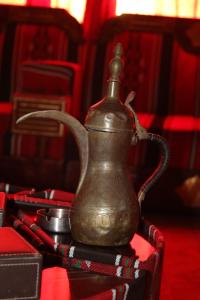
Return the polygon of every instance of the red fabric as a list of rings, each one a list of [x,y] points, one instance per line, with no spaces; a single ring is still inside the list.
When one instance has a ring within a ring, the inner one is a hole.
[[[22,157],[33,158],[37,157],[41,155],[47,159],[59,160],[63,160],[64,159],[65,149],[65,142],[64,138],[50,138],[45,141],[44,150],[43,148],[41,152],[39,147],[38,147],[40,142],[40,138],[34,136],[28,135],[30,136],[24,135],[15,135],[12,137],[12,141],[11,154],[14,155],[20,156]]]
[[[200,154],[199,156],[200,150],[200,125],[199,127],[199,131],[196,135],[195,138],[196,136],[196,146],[195,151],[196,149],[196,155],[194,163],[196,168],[198,169],[196,170],[200,170]]]
[[[199,252],[200,230],[200,222],[199,215],[195,213],[194,215],[178,214],[164,215],[156,216],[156,221],[162,229],[162,231],[165,237],[166,245],[161,289],[160,300],[199,300],[200,298],[200,257]]]
[[[193,132],[199,130],[200,130],[199,126],[200,118],[196,118],[192,116],[186,115],[171,115],[166,117],[163,124],[163,128],[164,130],[168,130],[176,132]]]
[[[64,74],[65,69],[60,71],[64,71],[60,73],[55,66],[50,70],[46,64],[46,66],[41,62],[34,62],[31,64],[23,64],[22,69],[21,82],[20,90],[29,93],[37,93],[45,95],[70,95],[72,88],[73,72],[70,70]]]
[[[12,228],[10,227],[1,227],[0,231],[1,235],[0,249],[1,255],[4,253],[16,254],[19,253],[19,255],[23,253],[30,254],[30,253],[34,253],[36,250],[18,233]]]
[[[195,158],[198,154],[196,150],[196,143],[193,142],[195,137],[195,133],[193,132],[166,132],[165,136],[170,146],[170,155],[169,166],[171,167],[187,169],[198,169],[200,166],[194,164],[196,158]]]
[[[0,28],[0,66],[2,64],[2,60],[3,58],[2,53],[4,45],[5,34],[5,30],[1,30],[4,28]]]
[[[68,209],[71,204],[70,198],[69,201],[58,200],[50,199],[39,198],[29,196],[23,195],[19,195],[22,193],[18,193],[14,194],[7,194],[8,200],[24,204],[29,204],[33,206],[33,207],[36,206],[59,207],[65,207]],[[32,223],[32,220],[31,221]]]
[[[154,120],[155,122],[156,116],[155,114],[141,113],[137,113],[137,116],[139,120],[141,125],[145,128],[148,129],[152,127]]]
[[[6,194],[4,192],[0,192],[0,210],[4,210],[5,209],[6,199]]]
[[[0,103],[0,155],[4,155],[5,154],[6,144],[6,138],[9,139],[10,128],[11,124],[11,120],[12,114],[11,115],[12,109],[12,104],[10,103]]]
[[[195,115],[197,111],[199,98],[197,97],[199,88],[199,71],[200,61],[199,57],[186,52],[182,49],[178,43],[174,42],[173,56],[172,65],[173,68],[171,74],[172,74],[171,81],[171,96],[169,99],[170,103],[169,104],[169,114],[174,114],[187,115],[192,114],[190,115]]]
[[[70,300],[71,298],[69,286],[69,281],[67,273],[65,269],[64,268],[56,267],[51,267],[53,268],[49,268],[42,271],[42,276],[41,295],[40,300]],[[115,295],[116,299],[120,300],[125,299],[125,296],[128,291],[129,288],[128,284],[124,284],[117,286],[114,288],[86,298],[82,298],[82,299],[87,300],[109,300],[113,299],[114,294]]]
[[[189,115],[171,115],[166,117],[163,123],[163,128],[165,132],[164,134],[170,146],[170,151],[171,155],[170,156],[169,166],[177,168],[190,169],[194,169],[198,170],[200,167],[199,151],[200,145],[199,141],[200,125],[199,127],[200,122],[200,118]]]
[[[108,0],[110,1],[104,0],[97,0],[95,1],[91,0],[87,0],[87,3],[85,13],[84,22],[83,24],[84,28],[85,36],[90,39],[96,39],[99,30],[104,21],[111,17],[115,15],[116,1],[117,0]]]
[[[15,91],[19,89],[20,79],[20,70],[22,62],[26,60],[39,60],[43,59],[60,60],[65,60],[67,55],[68,41],[66,34],[61,30],[53,26],[27,25],[17,25],[16,30],[15,36],[15,40],[13,52],[12,65],[12,70],[13,72],[11,80],[11,95]]]
[[[38,97],[38,102],[41,96],[49,100],[64,97],[65,101],[65,111],[78,118],[80,114],[80,98],[81,72],[80,67],[78,64],[57,60],[29,60],[24,62],[21,68],[17,89],[21,96],[33,98]],[[38,152],[38,138],[35,136],[16,135],[12,137],[12,146],[11,153],[26,157],[34,157],[40,155]],[[65,145],[65,140],[67,132],[66,127],[64,137],[56,138],[49,138],[45,143],[45,148],[42,155],[50,159],[60,160],[64,159]]]
[[[51,5],[51,0],[27,0],[26,3],[27,6],[37,6],[50,7]]]
[[[147,241],[144,238],[137,234],[136,233],[130,243],[131,247],[136,250],[136,254],[142,262],[147,260],[155,251],[155,248]]]
[[[12,113],[12,109],[13,109],[12,103],[5,102],[1,102],[3,103],[0,103],[0,112],[1,116],[4,115],[10,115]],[[0,127],[1,129],[1,125]]]
[[[69,300],[71,299],[69,285],[69,280],[67,274],[66,269],[58,267],[51,267],[53,268],[49,268],[42,271],[42,276],[41,295],[40,300]]]

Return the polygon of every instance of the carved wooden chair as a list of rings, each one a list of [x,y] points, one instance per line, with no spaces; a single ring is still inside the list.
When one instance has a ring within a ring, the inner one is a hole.
[[[2,9],[7,17],[5,25],[7,32],[6,34],[13,37],[7,43],[6,47],[9,54],[6,60],[7,66],[4,61],[3,69],[10,68],[10,77],[5,79],[10,80],[9,91],[12,108],[12,123],[9,135],[10,137],[9,153],[3,159],[2,164],[2,178],[9,182],[17,183],[17,181],[24,182],[25,185],[42,185],[43,183],[49,185],[58,185],[63,183],[65,175],[65,170],[66,152],[70,152],[66,148],[68,141],[68,132],[55,122],[49,121],[33,120],[16,126],[16,121],[20,116],[29,112],[44,109],[53,109],[65,111],[79,118],[80,116],[80,106],[81,80],[82,74],[79,57],[80,49],[83,39],[83,34],[81,25],[70,15],[64,10],[47,8],[7,6],[3,6]]]

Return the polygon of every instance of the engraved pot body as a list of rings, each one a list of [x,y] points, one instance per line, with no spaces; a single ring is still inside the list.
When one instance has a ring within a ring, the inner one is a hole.
[[[87,171],[81,187],[73,203],[71,215],[71,225],[72,235],[75,240],[87,244],[105,246],[115,246],[124,245],[128,243],[137,229],[139,214],[139,206],[137,198],[132,186],[128,179],[127,165],[126,163],[128,151],[131,143],[132,133],[117,132],[104,132],[92,130],[88,130],[89,144],[89,158]]]

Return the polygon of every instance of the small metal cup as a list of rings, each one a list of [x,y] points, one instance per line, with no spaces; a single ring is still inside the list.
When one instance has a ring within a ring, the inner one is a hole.
[[[69,233],[70,231],[70,219],[69,221],[70,215],[70,209],[66,208],[50,208],[48,209],[41,209],[37,210],[37,221],[38,225],[42,227],[43,229],[53,233]]]

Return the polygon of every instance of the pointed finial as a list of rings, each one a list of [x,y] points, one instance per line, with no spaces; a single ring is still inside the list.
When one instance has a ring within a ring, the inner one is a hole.
[[[122,61],[121,57],[122,53],[122,47],[120,43],[118,43],[115,48],[114,51],[114,58],[111,60],[110,65],[111,78],[109,79],[113,80],[111,79],[115,80],[118,80],[122,69],[123,64]]]
[[[110,75],[111,75],[108,81],[108,88],[107,97],[112,98],[117,98],[119,93],[119,86],[120,80],[119,80],[123,65],[123,62],[121,57],[122,55],[122,47],[121,43],[117,43],[114,50],[114,57],[110,62],[109,69],[110,67]]]

